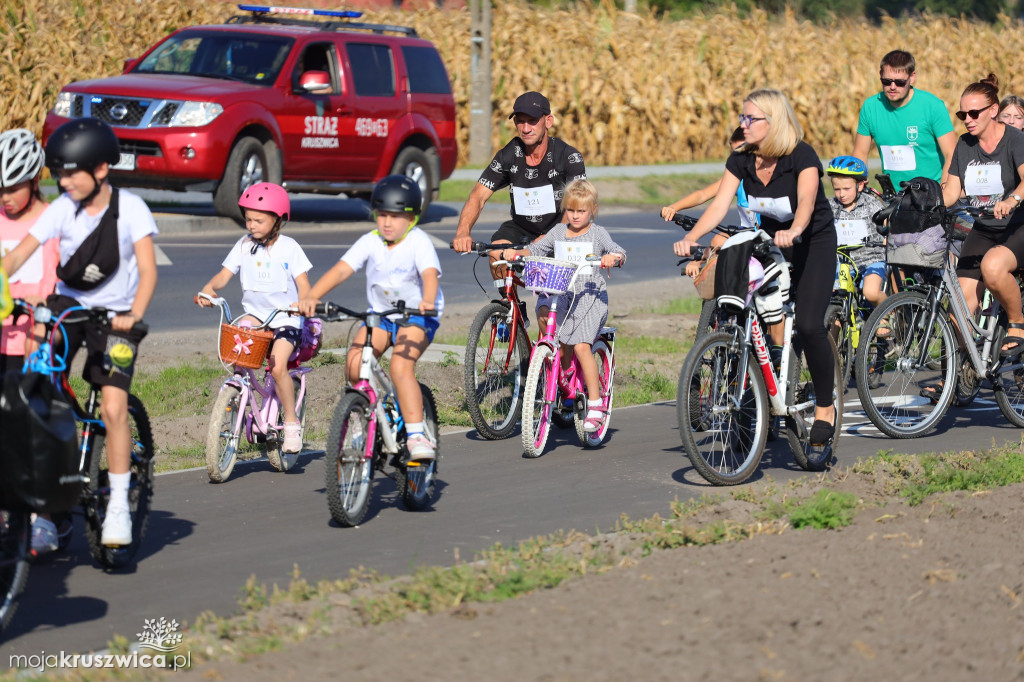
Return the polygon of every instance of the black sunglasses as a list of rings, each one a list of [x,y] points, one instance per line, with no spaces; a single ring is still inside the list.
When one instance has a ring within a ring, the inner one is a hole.
[[[982,113],[994,105],[989,105],[980,109],[974,109],[966,111],[957,111],[955,115],[959,120],[964,121],[969,117],[972,119],[978,119]]]
[[[906,86],[910,79],[900,79],[880,78],[881,83],[885,88],[893,84],[901,88]]]

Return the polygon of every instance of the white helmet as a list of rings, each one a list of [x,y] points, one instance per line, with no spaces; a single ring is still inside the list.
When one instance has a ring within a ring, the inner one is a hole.
[[[30,131],[23,129],[13,129],[0,133],[0,188],[10,188],[20,183],[34,179],[39,173],[44,165],[45,155],[43,148]]]

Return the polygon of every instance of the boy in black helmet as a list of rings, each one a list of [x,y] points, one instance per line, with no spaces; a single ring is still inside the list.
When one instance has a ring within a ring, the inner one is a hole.
[[[395,307],[398,301],[405,301],[409,307],[418,307],[421,313],[436,309],[437,317],[411,316],[407,320],[384,319],[370,341],[377,358],[392,344],[396,347],[391,357],[390,370],[407,428],[409,453],[412,460],[434,460],[436,444],[431,442],[424,433],[422,396],[415,375],[415,365],[434,337],[443,307],[443,295],[439,286],[441,268],[433,244],[427,234],[415,226],[418,221],[422,198],[418,184],[404,175],[393,175],[384,178],[375,186],[370,204],[375,213],[377,228],[363,236],[342,256],[340,261],[320,278],[297,307],[304,316],[312,316],[320,299],[362,267],[366,266],[367,296],[371,310],[381,311]],[[359,380],[360,357],[366,341],[366,328],[362,327],[347,354],[346,367],[349,381],[354,384]]]
[[[56,129],[46,144],[46,163],[64,191],[39,218],[26,237],[2,259],[2,267],[10,274],[16,273],[38,247],[53,237],[59,240],[60,256],[56,293],[47,299],[47,305],[57,314],[72,306],[101,307],[115,311],[108,328],[87,323],[65,324],[68,365],[84,339],[87,350],[83,379],[101,388],[101,416],[106,428],[106,446],[111,494],[103,523],[101,543],[108,546],[124,546],[132,543],[132,521],[128,497],[131,476],[128,395],[137,355],[137,346],[145,334],[131,330],[135,324],[141,321],[156,288],[157,272],[152,238],[158,231],[147,205],[136,195],[113,188],[108,181],[109,167],[120,161],[119,142],[110,127],[96,119],[84,118],[71,121]],[[65,345],[57,341],[54,352],[61,353]]]

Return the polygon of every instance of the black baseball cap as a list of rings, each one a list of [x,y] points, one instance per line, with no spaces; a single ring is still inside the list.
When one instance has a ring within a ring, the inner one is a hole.
[[[523,113],[534,118],[540,118],[551,113],[550,105],[548,99],[538,92],[531,91],[521,95],[516,99],[510,119],[514,117],[516,113]]]

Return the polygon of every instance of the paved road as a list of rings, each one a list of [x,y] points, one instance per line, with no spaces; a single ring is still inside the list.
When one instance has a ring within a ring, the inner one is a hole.
[[[684,500],[710,491],[682,455],[673,404],[662,404],[615,411],[607,446],[592,451],[579,448],[571,431],[559,432],[542,459],[524,459],[519,439],[481,443],[472,431],[444,437],[440,497],[433,511],[412,514],[400,508],[392,481],[377,479],[371,514],[361,528],[343,529],[333,526],[323,497],[323,458],[306,458],[289,474],[274,473],[265,462],[239,467],[227,484],[210,485],[203,470],[159,476],[146,544],[136,566],[128,573],[106,574],[93,565],[81,531],[65,555],[32,569],[27,592],[0,654],[1,662],[12,654],[100,649],[117,632],[133,640],[144,620],[161,617],[191,621],[206,608],[224,616],[236,610],[240,588],[251,574],[262,582],[288,585],[295,563],[309,580],[346,576],[350,568],[365,566],[393,576],[421,564],[451,563],[456,549],[464,560],[496,542],[508,544],[566,528],[590,532],[611,530],[622,513],[637,518],[657,512],[666,515],[674,498]],[[966,449],[1019,440],[1020,431],[1007,425],[985,391],[974,407],[954,410],[928,438],[898,442],[878,437],[854,404],[846,406],[847,432],[841,440],[840,464],[846,465],[884,449],[915,453],[949,449]],[[781,483],[802,475],[782,442],[771,443],[756,480],[768,474]]]

